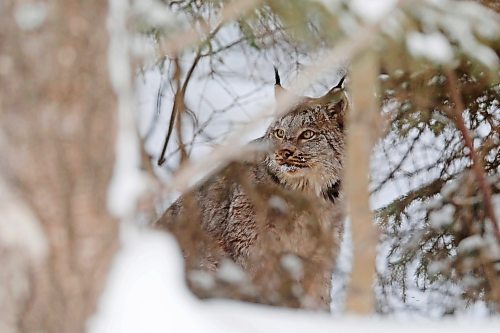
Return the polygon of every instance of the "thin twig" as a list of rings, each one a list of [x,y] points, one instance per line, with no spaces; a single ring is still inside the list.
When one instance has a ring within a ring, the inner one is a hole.
[[[156,99],[155,112],[146,132],[143,139],[144,142],[148,141],[154,130],[159,118],[161,112],[163,96],[165,88],[166,85],[164,83],[163,72],[161,69],[160,74],[160,81],[157,93]]]
[[[179,101],[178,95],[180,94],[180,81],[181,69],[179,64],[178,59],[174,59],[174,65],[175,63],[174,70],[173,79],[177,84],[176,92],[173,103],[168,127],[167,134],[165,138],[161,153],[157,162],[160,167],[165,161],[165,157],[164,159],[168,143],[170,140],[171,135],[173,131],[173,128],[177,114],[177,105]]]
[[[454,108],[450,108],[451,117],[455,123],[455,125],[462,135],[465,145],[469,150],[469,156],[472,161],[472,169],[476,178],[480,190],[482,194],[486,213],[492,224],[497,240],[500,241],[500,233],[498,223],[495,214],[494,208],[492,204],[492,200],[491,187],[488,185],[484,171],[482,160],[477,153],[474,147],[472,138],[465,124],[462,113],[465,109],[458,85],[458,79],[455,73],[452,69],[446,69],[446,73],[448,80],[448,86],[453,104]]]
[[[410,146],[400,160],[396,166],[392,168],[392,171],[379,183],[377,187],[370,192],[370,194],[373,194],[381,190],[386,184],[389,180],[393,179],[393,178],[397,172],[402,170],[401,169],[403,164],[407,159],[413,151],[425,128],[425,127],[421,126],[423,127],[419,127],[419,131],[411,143]]]
[[[174,79],[177,83],[176,92],[169,122],[169,125],[167,133],[160,156],[158,160],[158,165],[161,166],[165,161],[165,155],[169,140],[173,131],[173,127],[176,121],[184,109],[184,100],[186,91],[191,78],[198,63],[201,58],[201,50],[199,49],[192,64],[188,71],[185,79],[181,87],[180,83],[181,69],[177,58],[174,60],[175,66]],[[185,157],[185,150],[181,149],[181,155]]]
[[[178,84],[176,90],[176,92],[169,122],[169,125],[160,156],[157,163],[160,167],[165,161],[165,153],[173,131],[173,127],[176,121],[180,116],[180,115],[185,109],[184,101],[186,90],[194,71],[202,56],[202,52],[203,44],[209,42],[218,32],[222,28],[223,22],[219,22],[219,24],[212,30],[204,41],[198,48],[193,62],[187,73],[181,89],[180,82],[180,66],[176,57],[174,61],[176,65],[174,75],[174,80],[176,80]],[[181,155],[181,162],[183,162],[187,157],[184,145],[182,141],[181,123],[177,121],[178,133]],[[202,26],[209,26],[206,24],[202,24]]]

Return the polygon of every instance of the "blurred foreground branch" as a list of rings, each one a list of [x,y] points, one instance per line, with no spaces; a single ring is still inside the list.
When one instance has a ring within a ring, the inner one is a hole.
[[[378,236],[369,204],[369,165],[371,152],[377,136],[377,128],[380,123],[378,113],[378,105],[374,89],[377,85],[377,78],[379,70],[377,56],[372,52],[367,52],[353,63],[351,75],[353,106],[348,117],[346,167],[345,168],[345,184],[350,217],[352,222],[353,252],[354,252],[352,278],[348,291],[346,306],[346,311],[362,314],[374,313],[374,297],[373,288],[375,273],[375,261]]]

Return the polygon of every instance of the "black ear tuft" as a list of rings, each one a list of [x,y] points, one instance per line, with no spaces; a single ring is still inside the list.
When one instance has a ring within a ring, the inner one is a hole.
[[[280,76],[279,75],[278,70],[276,66],[274,66],[275,80],[275,85],[277,85],[281,86]]]
[[[345,79],[347,75],[346,73],[340,80],[337,84],[333,89],[340,88],[341,90]]]

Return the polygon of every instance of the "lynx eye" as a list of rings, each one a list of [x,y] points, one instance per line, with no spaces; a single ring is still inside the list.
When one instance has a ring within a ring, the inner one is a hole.
[[[303,139],[307,140],[312,138],[317,134],[314,131],[310,130],[306,130],[300,134],[299,139]]]
[[[279,139],[282,139],[284,136],[284,130],[282,129],[279,129],[275,130],[275,134],[274,132],[275,136]]]

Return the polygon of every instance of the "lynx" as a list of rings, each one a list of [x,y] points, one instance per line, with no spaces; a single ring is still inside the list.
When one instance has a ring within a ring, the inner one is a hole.
[[[266,145],[268,149],[246,161],[232,163],[177,200],[156,223],[156,226],[170,230],[177,236],[185,257],[188,272],[213,272],[215,276],[223,263],[234,262],[245,274],[246,285],[234,285],[220,280],[217,287],[203,288],[190,281],[190,285],[199,296],[206,297],[216,295],[243,299],[256,302],[289,307],[329,310],[332,273],[342,237],[345,211],[341,180],[344,150],[344,115],[348,106],[347,96],[342,87],[344,78],[321,98],[302,97],[297,103],[280,114],[268,128],[264,136],[254,141],[253,144]],[[275,69],[277,106],[288,92],[281,86],[279,74]]]

